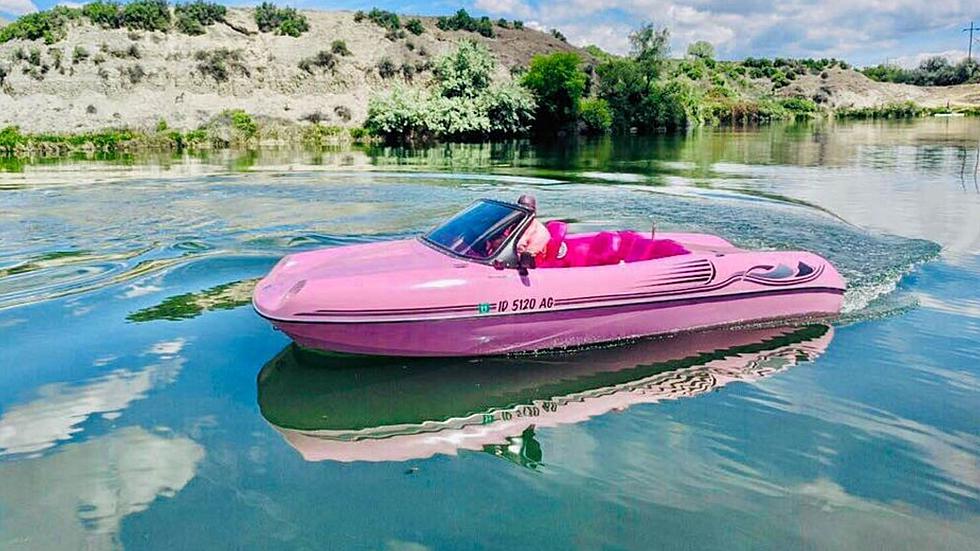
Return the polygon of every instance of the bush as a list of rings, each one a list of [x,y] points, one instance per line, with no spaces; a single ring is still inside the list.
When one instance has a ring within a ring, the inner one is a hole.
[[[197,35],[204,34],[206,27],[225,20],[227,10],[225,6],[200,0],[185,4],[179,4],[175,7],[176,27],[180,32],[190,35]]]
[[[437,21],[437,27],[442,30],[446,31],[451,30],[459,30],[475,32],[489,38],[496,37],[491,20],[485,16],[478,19],[471,17],[465,9],[460,9],[452,17],[439,17]]]
[[[198,72],[205,76],[209,76],[218,82],[224,82],[229,79],[233,71],[247,77],[250,76],[250,72],[246,66],[242,63],[242,54],[241,50],[230,50],[225,48],[221,48],[210,52],[202,50],[195,53],[195,59],[199,62],[196,67]]]
[[[535,96],[538,104],[537,125],[539,129],[549,131],[558,130],[576,120],[579,112],[579,102],[585,88],[587,76],[580,66],[580,59],[575,53],[559,52],[548,55],[536,55],[531,61],[528,71],[521,81]]]
[[[398,69],[394,62],[389,57],[383,57],[378,63],[376,67],[381,78],[386,79],[394,77],[397,73]]]
[[[7,77],[9,73],[7,68],[2,65],[0,65],[0,88],[4,87],[6,77]]]
[[[393,12],[372,8],[366,15],[367,19],[384,28],[390,31],[396,31],[401,28],[399,16]]]
[[[347,56],[351,55],[351,53],[347,46],[345,41],[337,39],[333,41],[331,45],[331,52],[336,55]]]
[[[791,112],[801,114],[815,113],[818,109],[818,106],[813,100],[799,97],[792,97],[780,100],[780,105]]]
[[[268,2],[264,2],[255,9],[254,16],[257,26],[261,32],[275,32],[276,34],[297,37],[310,29],[306,17],[293,8],[280,8]]]
[[[334,108],[335,115],[345,122],[349,122],[351,120],[352,116],[351,110],[345,106],[339,105]]]
[[[171,25],[171,13],[166,0],[133,0],[122,8],[122,25],[133,30],[161,31],[165,32],[169,30]]]
[[[77,64],[84,61],[89,58],[89,53],[86,48],[78,44],[73,51],[72,63]]]
[[[466,40],[453,52],[439,59],[435,70],[440,94],[446,97],[475,97],[490,85],[495,65],[495,61],[487,48],[471,40]]]
[[[430,91],[413,89],[397,86],[388,94],[372,97],[368,107],[367,129],[376,135],[407,140],[435,138],[469,138],[526,133],[533,120],[536,104],[529,91],[517,85],[490,86],[490,77],[495,69],[493,59],[485,48],[472,42],[465,42],[457,50],[441,59],[436,74],[436,85]]]
[[[509,29],[510,25],[506,19],[502,18],[501,18],[496,21],[497,26],[505,29]]]
[[[134,85],[139,83],[143,80],[146,75],[146,73],[142,66],[138,64],[129,66],[122,70],[123,74],[127,77],[130,83]]]
[[[524,22],[520,20],[514,20],[513,23],[513,28],[517,30],[522,30],[524,27]]]
[[[415,35],[421,35],[425,30],[421,20],[417,18],[413,18],[408,21],[405,26],[408,31]]]
[[[611,128],[613,123],[613,117],[606,100],[599,98],[588,98],[580,101],[579,110],[579,119],[581,123],[583,132],[589,134],[599,134],[608,132]]]
[[[230,117],[232,127],[242,135],[246,139],[251,139],[257,135],[258,126],[250,115],[243,110],[238,109],[224,112]]]
[[[0,44],[14,39],[33,40],[43,39],[46,44],[52,44],[63,39],[66,35],[68,23],[78,18],[81,14],[81,10],[59,6],[50,10],[27,14],[8,24],[0,29]]]
[[[550,33],[552,37],[553,37],[563,42],[567,42],[567,38],[557,29],[552,29]]]
[[[116,29],[122,27],[122,10],[120,4],[113,2],[96,1],[85,5],[81,8],[83,16],[87,17],[93,24],[106,28]]]
[[[159,119],[154,130],[158,133],[165,132],[168,128],[168,124],[165,119],[161,118],[162,119]]]
[[[314,56],[302,59],[298,65],[300,69],[310,74],[314,74],[316,68],[333,71],[337,62],[337,58],[333,53],[326,51],[320,51]]]
[[[40,49],[36,48],[31,48],[29,55],[27,59],[29,64],[37,67],[42,64],[42,55]]]

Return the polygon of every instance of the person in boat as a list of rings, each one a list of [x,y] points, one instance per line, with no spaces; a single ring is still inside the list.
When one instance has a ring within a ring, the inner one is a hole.
[[[544,224],[536,217],[521,237],[517,244],[517,250],[518,254],[528,253],[537,258],[542,257],[546,252],[551,237],[550,233]],[[518,203],[536,213],[536,199],[531,195],[524,194],[518,199]]]

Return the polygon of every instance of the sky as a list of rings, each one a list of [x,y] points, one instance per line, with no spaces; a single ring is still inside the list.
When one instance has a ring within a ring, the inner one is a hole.
[[[528,26],[544,29],[558,28],[574,45],[594,44],[614,53],[626,53],[630,30],[645,21],[669,27],[672,33],[672,49],[675,56],[683,55],[689,42],[704,39],[714,44],[720,59],[740,59],[746,57],[837,57],[862,66],[887,62],[910,66],[931,55],[944,55],[955,61],[967,55],[968,34],[961,31],[974,19],[980,27],[980,0],[744,0],[509,0],[419,1],[295,0],[279,4],[312,9],[368,9],[375,7],[410,14],[435,15],[451,13],[462,6],[472,14],[523,20]],[[21,14],[54,6],[60,0],[0,0],[0,16],[9,20]],[[259,2],[218,1],[230,5],[247,5]],[[974,50],[980,49],[980,33],[975,33]]]

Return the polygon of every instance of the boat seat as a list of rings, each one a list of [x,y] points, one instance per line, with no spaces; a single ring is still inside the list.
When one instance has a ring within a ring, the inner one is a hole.
[[[549,243],[547,252],[536,262],[539,268],[585,267],[637,262],[686,254],[690,252],[679,243],[669,239],[654,239],[631,230],[617,231],[603,231],[593,235],[567,235],[567,224],[559,221],[550,221],[546,225],[552,238]],[[562,258],[558,258],[559,251],[563,242],[566,247],[566,253]]]

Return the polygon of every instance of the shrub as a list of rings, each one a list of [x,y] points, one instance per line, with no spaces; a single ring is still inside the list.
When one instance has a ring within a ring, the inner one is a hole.
[[[510,25],[506,19],[502,18],[501,18],[496,21],[496,25],[502,28],[509,29]]]
[[[495,65],[494,59],[487,48],[471,40],[466,40],[453,52],[443,57],[437,62],[435,71],[438,81],[439,92],[446,97],[474,97],[489,86]]]
[[[42,63],[42,57],[41,51],[37,48],[31,48],[29,55],[27,59],[29,64],[36,66],[40,66]]]
[[[89,58],[89,53],[85,47],[78,45],[73,49],[73,54],[72,63],[77,64],[84,61]]]
[[[366,15],[367,19],[384,28],[390,31],[395,31],[401,28],[401,23],[398,15],[393,12],[372,8]]]
[[[0,86],[1,88],[5,84],[5,80],[9,73],[7,68],[5,66],[1,65],[0,66]]]
[[[139,83],[143,80],[146,75],[146,73],[142,66],[138,64],[126,67],[123,71],[124,75],[128,78],[129,82],[134,85]]]
[[[585,88],[587,76],[580,67],[580,59],[575,53],[559,52],[548,55],[537,55],[532,59],[528,72],[523,76],[522,83],[536,96],[538,104],[537,125],[543,130],[556,130],[576,120],[579,112],[579,102]]]
[[[195,53],[195,58],[198,62],[197,71],[205,76],[209,76],[218,82],[223,82],[229,79],[233,71],[245,76],[250,76],[250,72],[246,66],[242,63],[242,54],[241,50],[231,50],[224,48],[220,48],[213,51],[208,51],[202,50]]]
[[[351,120],[352,116],[351,110],[345,106],[339,105],[334,108],[335,115],[339,117],[342,121],[347,122]]]
[[[347,56],[351,55],[351,53],[347,46],[345,41],[337,39],[333,41],[331,45],[331,52],[336,55]]]
[[[496,37],[491,20],[485,16],[478,19],[471,17],[465,9],[460,9],[452,17],[439,17],[437,21],[437,27],[442,30],[446,31],[451,30],[460,30],[479,33],[483,36],[490,38]]]
[[[366,13],[362,10],[357,10],[359,11],[356,11],[353,17],[354,21],[359,23],[359,22],[363,21],[366,17]]]
[[[205,33],[205,27],[224,21],[226,16],[227,10],[225,6],[200,0],[185,4],[179,4],[175,6],[174,12],[176,19],[176,27],[179,31],[189,35],[199,35]]]
[[[86,4],[81,8],[83,16],[87,18],[94,24],[106,28],[119,28],[122,26],[121,7],[117,2],[111,2],[98,1]]]
[[[582,125],[583,132],[589,134],[598,134],[607,132],[611,129],[613,121],[613,117],[606,100],[599,98],[588,98],[581,100],[579,107],[579,119]]]
[[[522,30],[524,27],[524,22],[520,20],[514,20],[513,23],[513,28],[517,30]]]
[[[255,9],[254,16],[257,26],[261,32],[275,32],[276,34],[297,37],[310,29],[306,17],[293,8],[280,8],[268,2],[264,2]]]
[[[780,105],[793,113],[815,113],[818,109],[817,104],[812,100],[806,98],[796,97],[791,97],[780,100]]]
[[[381,78],[386,79],[393,78],[396,74],[398,69],[394,62],[389,57],[383,57],[378,63],[376,67]]]
[[[166,0],[134,0],[122,7],[122,25],[132,30],[162,31],[166,32],[171,27],[171,13]]]
[[[555,38],[563,42],[567,42],[567,38],[557,29],[552,29],[550,34]]]
[[[388,30],[385,34],[385,38],[391,41],[396,41],[402,39],[406,37],[405,31],[401,29],[395,30]]]
[[[161,118],[162,119],[159,119],[154,130],[158,133],[166,131],[168,128],[168,124],[165,119]]]
[[[78,18],[81,14],[81,10],[61,6],[57,6],[50,10],[27,14],[8,24],[0,29],[0,44],[14,39],[35,40],[43,39],[46,44],[52,44],[63,39],[66,35],[68,23]]]
[[[94,105],[90,104],[86,107],[86,113],[90,115],[95,114],[97,113],[97,109]]]
[[[333,53],[326,51],[320,51],[314,56],[302,59],[298,64],[299,68],[308,73],[313,75],[316,68],[333,71],[337,62],[337,58]]]
[[[410,19],[405,25],[405,28],[410,32],[415,35],[421,35],[425,30],[421,20],[417,18]]]
[[[232,127],[241,134],[244,138],[249,139],[254,137],[257,133],[258,127],[251,115],[243,110],[237,109],[235,110],[227,111],[226,114],[230,116]]]

